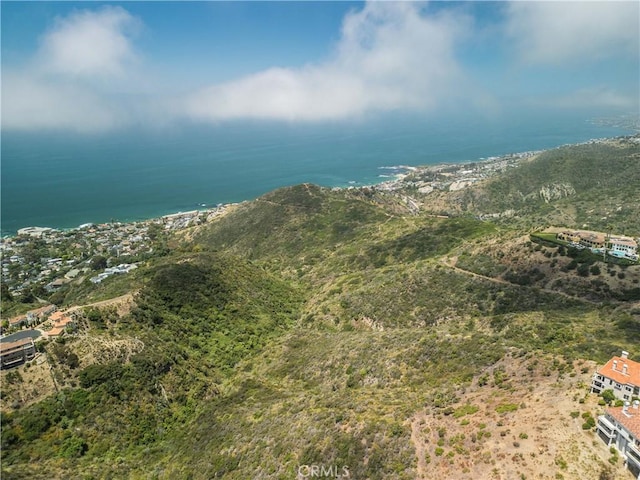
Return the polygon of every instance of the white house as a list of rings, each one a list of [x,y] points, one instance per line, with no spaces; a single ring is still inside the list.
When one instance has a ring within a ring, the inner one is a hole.
[[[635,400],[631,406],[627,401],[623,407],[613,407],[607,408],[606,413],[598,417],[597,428],[598,436],[604,441],[607,446],[614,446],[621,454],[624,460],[626,466],[636,479],[640,480],[640,401]]]
[[[635,259],[633,258],[637,258],[637,242],[633,238],[622,236],[611,236],[609,240],[608,248],[614,256],[620,256]]]
[[[615,356],[611,359],[592,376],[591,392],[599,394],[608,389],[612,389],[616,398],[625,401],[630,401],[635,397],[640,397],[640,363],[628,359],[628,352],[623,351],[621,357]]]

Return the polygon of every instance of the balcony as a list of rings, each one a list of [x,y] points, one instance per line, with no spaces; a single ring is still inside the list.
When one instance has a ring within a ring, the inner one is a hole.
[[[597,429],[610,439],[617,437],[617,430],[615,426],[603,415],[598,417]]]
[[[640,467],[640,448],[635,445],[631,443],[627,444],[627,449],[625,453],[628,462],[634,462],[639,469]]]

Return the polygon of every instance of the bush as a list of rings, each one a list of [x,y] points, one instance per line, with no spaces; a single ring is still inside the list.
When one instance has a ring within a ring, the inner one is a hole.
[[[453,414],[454,418],[459,418],[468,415],[476,413],[479,409],[479,407],[475,405],[466,404],[458,408],[457,408]]]
[[[62,446],[59,453],[61,457],[66,458],[77,458],[83,456],[87,450],[88,446],[86,442],[82,439],[76,436],[72,436],[65,441]]]
[[[596,424],[594,418],[592,417],[590,417],[586,419],[587,420],[583,423],[582,428],[584,430],[589,430],[595,427]]]
[[[496,412],[500,414],[511,412],[518,410],[519,407],[518,404],[508,403],[504,403],[506,404],[501,404],[496,407]]]
[[[605,389],[601,394],[602,399],[608,404],[616,400],[615,394],[614,393],[612,389]]]

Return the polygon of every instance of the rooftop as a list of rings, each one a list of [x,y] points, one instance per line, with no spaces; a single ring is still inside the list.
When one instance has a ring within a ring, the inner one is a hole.
[[[612,379],[617,382],[623,384],[631,384],[636,386],[640,386],[640,363],[628,359],[624,357],[614,356],[601,368],[598,371],[598,373]]]
[[[633,406],[629,406],[626,411],[623,411],[624,407],[613,407],[607,408],[606,412],[633,434],[636,438],[640,439],[640,408],[633,408]]]
[[[25,345],[33,345],[33,339],[29,337],[30,338],[25,338],[12,342],[0,343],[0,352],[4,353],[6,352],[15,350],[24,346]]]
[[[56,326],[47,332],[47,335],[50,337],[55,336],[59,336],[63,332],[65,327],[63,326]]]

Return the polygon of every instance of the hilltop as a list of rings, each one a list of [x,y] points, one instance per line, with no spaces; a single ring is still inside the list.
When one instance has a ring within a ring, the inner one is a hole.
[[[280,189],[174,232],[154,232],[156,244],[134,272],[93,284],[87,279],[54,293],[61,308],[92,304],[79,310],[79,333],[43,344],[43,357],[54,373],[57,392],[40,396],[28,385],[46,382],[41,364],[2,372],[3,392],[2,468],[4,478],[80,477],[85,478],[295,478],[301,465],[346,466],[352,478],[540,478],[583,478],[594,471],[603,478],[627,478],[620,462],[610,462],[607,449],[571,415],[598,415],[598,399],[585,388],[595,367],[623,349],[640,356],[640,310],[635,293],[640,276],[639,265],[615,265],[592,259],[570,257],[568,252],[529,235],[546,226],[605,228],[638,236],[640,144],[632,137],[572,146],[485,164],[416,169],[392,184],[338,190],[306,184]],[[126,294],[117,306],[94,302]]]

